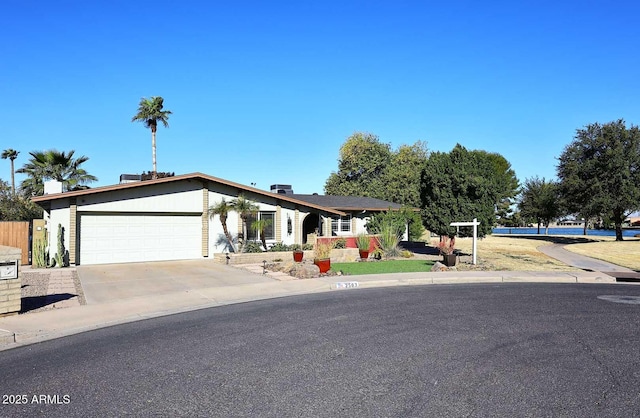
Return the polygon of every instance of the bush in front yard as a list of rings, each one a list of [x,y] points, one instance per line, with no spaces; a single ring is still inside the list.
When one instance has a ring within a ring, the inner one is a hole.
[[[261,244],[257,242],[253,241],[249,241],[244,244],[242,251],[246,253],[259,253],[263,252],[263,249]]]

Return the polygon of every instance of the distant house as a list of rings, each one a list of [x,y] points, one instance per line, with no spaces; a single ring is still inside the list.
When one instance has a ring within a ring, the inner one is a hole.
[[[570,218],[565,218],[558,220],[555,224],[555,226],[562,227],[583,227],[585,221],[582,219],[578,219],[574,217],[568,217]]]
[[[324,195],[313,194],[311,195],[305,194],[291,194],[290,196],[298,200],[312,204],[333,209],[345,213],[344,215],[334,215],[330,216],[330,226],[328,221],[322,235],[329,236],[349,236],[367,232],[365,226],[373,214],[390,210],[397,210],[401,208],[401,205],[383,200],[367,197]],[[319,223],[323,226],[325,219],[318,219],[317,215],[313,214],[306,218],[303,226],[303,230],[311,232],[313,225]],[[407,241],[408,235],[407,230],[402,238]]]
[[[299,195],[278,190],[266,191],[200,173],[193,173],[143,181],[127,178],[121,180],[121,184],[61,193],[57,192],[32,199],[43,208],[50,249],[55,253],[58,223],[64,228],[64,240],[71,264],[97,264],[207,258],[230,250],[219,218],[210,219],[207,208],[223,199],[230,201],[242,194],[259,206],[258,218],[271,220],[271,226],[264,231],[267,244],[282,242],[286,244],[305,243],[308,234],[315,232],[322,236],[351,235],[363,232],[366,221],[373,213],[400,208],[397,204],[368,198],[310,195]],[[230,212],[227,221],[229,232],[236,237],[242,230],[242,221],[236,212]],[[258,238],[252,230],[248,238]]]
[[[627,225],[630,227],[640,227],[640,217],[636,216],[630,216],[624,220],[623,225]]]

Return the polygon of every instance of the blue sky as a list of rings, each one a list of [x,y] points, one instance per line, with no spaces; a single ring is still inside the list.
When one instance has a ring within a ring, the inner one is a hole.
[[[372,132],[394,148],[423,139],[431,151],[450,151],[455,144],[500,153],[508,159],[521,180],[534,176],[554,178],[556,159],[578,129],[590,123],[625,119],[628,124],[640,124],[640,40],[640,3],[628,1],[444,2],[416,1],[125,1],[3,0],[0,17],[0,147],[20,150],[16,166],[26,163],[29,151],[54,148],[90,157],[84,167],[100,179],[94,186],[118,183],[119,175],[151,170],[151,134],[142,124],[130,123],[141,97],[162,96],[172,113],[169,129],[158,128],[158,170],[183,174],[197,171],[266,189],[273,183],[292,184],[296,193],[321,193],[329,174],[336,170],[340,146],[354,131]],[[1,160],[0,179],[9,180],[9,161]]]

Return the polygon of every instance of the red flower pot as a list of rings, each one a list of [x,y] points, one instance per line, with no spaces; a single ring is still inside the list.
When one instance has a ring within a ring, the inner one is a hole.
[[[315,264],[319,267],[320,273],[325,273],[329,271],[331,266],[330,261],[330,259],[316,259],[315,258],[314,263]]]
[[[368,259],[369,255],[369,251],[367,250],[359,250],[359,252],[360,258],[365,260]]]
[[[302,262],[304,254],[303,251],[294,251],[293,253],[293,257],[295,262]]]

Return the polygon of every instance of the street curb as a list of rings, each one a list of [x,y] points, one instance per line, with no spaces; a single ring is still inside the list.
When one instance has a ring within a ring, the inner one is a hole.
[[[468,277],[464,278],[456,277],[438,277],[414,279],[398,279],[366,281],[350,280],[335,282],[330,285],[331,290],[345,290],[359,288],[389,287],[398,286],[430,285],[449,284],[466,284],[499,283],[564,283],[605,284],[609,283],[613,284],[617,283],[615,278],[610,276],[596,277],[565,276],[549,277],[513,276],[500,276]]]
[[[8,330],[0,329],[0,344],[8,344],[15,343],[16,341],[14,332]]]

